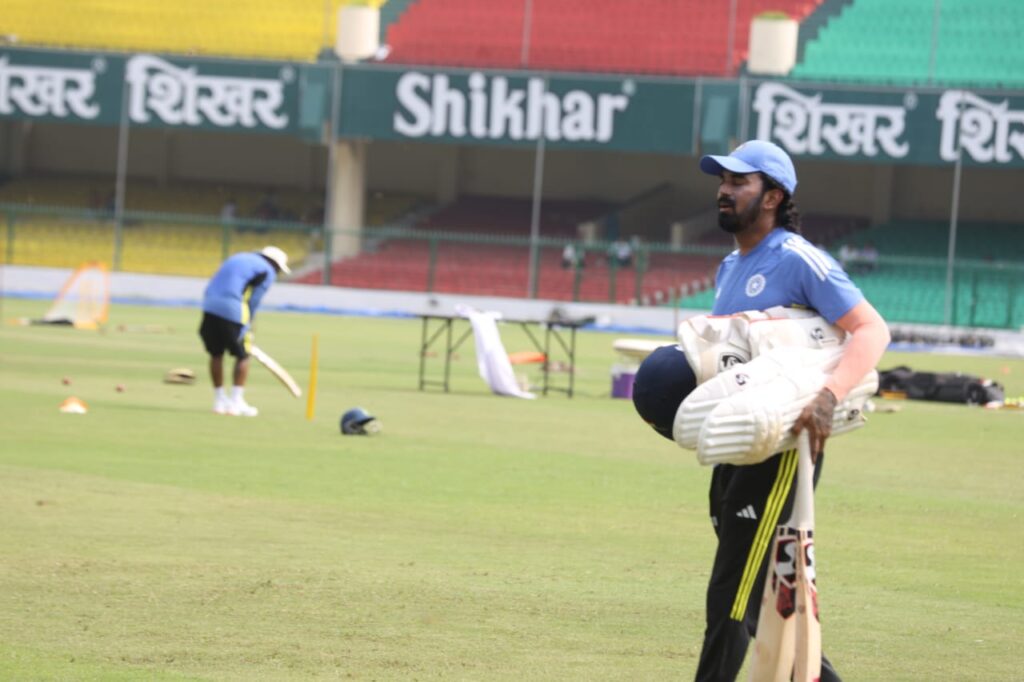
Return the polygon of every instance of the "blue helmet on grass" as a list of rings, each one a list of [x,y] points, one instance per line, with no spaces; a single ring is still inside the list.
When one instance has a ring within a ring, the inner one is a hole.
[[[361,407],[355,407],[345,412],[342,416],[340,422],[340,427],[342,435],[369,435],[380,430],[380,425],[376,418]]]

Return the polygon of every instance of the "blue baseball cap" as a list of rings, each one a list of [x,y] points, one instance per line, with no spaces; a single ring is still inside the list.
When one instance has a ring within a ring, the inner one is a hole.
[[[740,145],[729,156],[704,155],[700,161],[700,169],[707,174],[718,176],[725,170],[739,174],[762,172],[783,187],[792,196],[797,186],[797,177],[792,160],[782,148],[771,142],[760,140],[750,140]]]
[[[640,417],[664,437],[673,440],[672,430],[676,414],[681,403],[697,386],[696,377],[682,348],[676,345],[658,347],[641,363],[635,376],[632,397],[635,408]]]

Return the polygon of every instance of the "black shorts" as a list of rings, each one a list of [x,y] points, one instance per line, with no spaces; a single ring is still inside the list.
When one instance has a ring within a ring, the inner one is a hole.
[[[247,334],[243,335],[243,325],[204,311],[199,334],[209,355],[219,358],[226,351],[238,359],[243,359],[249,356]]]

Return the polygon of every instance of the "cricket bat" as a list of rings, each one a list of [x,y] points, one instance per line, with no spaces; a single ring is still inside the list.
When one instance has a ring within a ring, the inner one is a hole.
[[[771,552],[759,616],[749,680],[753,682],[817,682],[821,674],[821,637],[816,582],[813,532],[814,527],[813,473],[808,434],[805,430],[798,439],[798,462],[797,485],[792,512],[788,521],[777,528]]]
[[[250,349],[252,356],[267,369],[291,392],[294,397],[300,397],[302,393],[301,389],[292,377],[286,370],[264,351],[253,344]]]

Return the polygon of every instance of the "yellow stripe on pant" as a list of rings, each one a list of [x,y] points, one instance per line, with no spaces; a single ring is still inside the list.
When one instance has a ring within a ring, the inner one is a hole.
[[[252,287],[246,287],[243,293],[243,297],[241,305],[241,322],[243,326],[248,326],[251,319],[251,315],[249,302],[252,294]],[[242,345],[244,350],[247,354],[251,354],[252,339],[252,335],[251,331],[247,331],[242,338]]]
[[[250,301],[252,294],[252,286],[247,286],[244,291],[242,296],[240,316],[242,325],[247,326],[251,320]]]
[[[770,545],[784,505],[791,489],[798,461],[797,450],[783,451],[774,482],[747,558],[743,573],[735,597],[730,616],[733,620],[743,621],[751,592],[754,586],[759,568]]]

